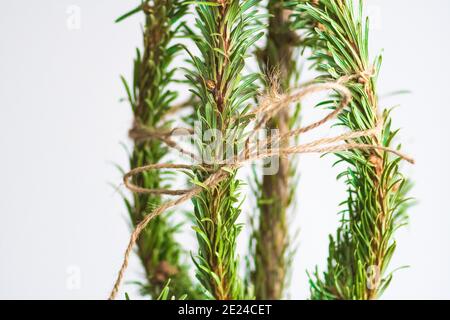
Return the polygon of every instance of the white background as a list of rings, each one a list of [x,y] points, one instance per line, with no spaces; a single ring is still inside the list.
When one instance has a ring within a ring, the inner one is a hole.
[[[128,105],[118,102],[124,94],[118,74],[130,75],[135,46],[140,46],[140,19],[136,17],[116,26],[112,20],[136,5],[137,1],[75,0],[2,1],[0,17],[0,298],[79,299],[105,299],[112,287],[129,235],[125,209],[120,196],[108,183],[120,185],[120,177],[112,162],[127,167],[126,155],[119,143],[126,142],[131,116]],[[375,54],[384,48],[384,60],[379,86],[380,96],[402,89],[411,90],[411,94],[381,100],[382,107],[400,105],[393,114],[395,127],[402,127],[400,138],[406,151],[416,157],[417,165],[404,167],[404,171],[415,183],[412,195],[417,198],[419,204],[410,210],[411,224],[397,233],[398,248],[391,264],[392,268],[409,265],[409,269],[398,271],[383,298],[390,299],[450,299],[450,247],[449,170],[450,107],[449,103],[450,73],[450,1],[367,0],[368,10],[373,19],[371,48]],[[339,170],[330,168],[333,157],[322,159],[314,155],[301,156],[299,167],[301,171],[293,229],[300,229],[299,243],[290,288],[290,297],[297,299],[308,298],[308,289],[306,271],[325,264],[329,234],[333,233],[337,225],[338,204],[345,196],[344,185],[334,179]],[[74,30],[67,28],[68,10],[72,4],[80,8],[81,28]],[[127,281],[139,280],[142,272],[135,258],[127,275]],[[135,286],[126,283],[124,288],[135,299],[139,298]],[[180,237],[194,249],[192,234],[188,232]],[[302,119],[315,116],[310,107]],[[74,276],[80,279],[79,286],[72,281]],[[247,206],[243,210],[248,214],[252,207]]]

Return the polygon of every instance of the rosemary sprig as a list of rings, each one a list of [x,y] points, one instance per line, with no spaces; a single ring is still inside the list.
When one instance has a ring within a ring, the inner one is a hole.
[[[179,21],[186,13],[187,7],[182,0],[159,0],[151,1],[147,0],[133,10],[119,18],[117,22],[121,21],[136,13],[141,12],[145,13],[145,26],[143,34],[144,49],[142,54],[137,48],[137,56],[134,62],[133,84],[130,88],[124,78],[122,78],[134,116],[134,129],[143,127],[152,130],[157,130],[168,126],[163,116],[169,112],[178,94],[168,89],[168,84],[174,80],[174,70],[171,66],[172,59],[182,48],[177,44],[172,44],[172,39],[176,36],[181,25]],[[179,226],[172,224],[169,214],[155,218],[142,233],[137,243],[138,247],[137,253],[146,272],[146,281],[142,285],[142,292],[149,295],[155,299],[161,296],[167,290],[166,283],[170,280],[170,289],[172,294],[178,297],[187,294],[190,299],[196,299],[201,297],[199,291],[193,284],[188,275],[188,267],[182,262],[183,250],[174,238]],[[158,163],[168,152],[167,147],[157,140],[148,140],[141,141],[135,137],[134,146],[129,162],[131,169],[152,163]],[[161,196],[134,193],[132,200],[124,198],[131,221],[134,227],[150,212],[161,203]],[[151,171],[134,178],[133,183],[144,188],[155,189],[170,184],[170,176],[162,174],[156,171]],[[133,138],[133,129],[129,133]]]
[[[256,87],[253,83],[259,76],[254,74],[242,75],[248,49],[262,36],[261,25],[255,23],[258,18],[257,10],[252,9],[260,0],[217,0],[215,1],[195,1],[197,14],[196,25],[199,34],[192,37],[200,53],[200,57],[191,56],[195,71],[189,71],[187,76],[192,85],[192,90],[198,97],[200,102],[196,108],[196,120],[201,126],[197,143],[201,154],[209,159],[210,165],[209,172],[197,170],[192,180],[199,185],[210,175],[210,171],[215,171],[220,169],[216,162],[224,160],[228,148],[234,148],[246,124],[238,118],[245,110],[247,101],[256,95]],[[223,300],[244,298],[244,292],[238,272],[238,260],[236,256],[236,241],[242,225],[235,223],[240,213],[239,194],[240,181],[236,179],[236,170],[230,170],[228,178],[213,188],[208,188],[193,199],[196,224],[194,228],[199,244],[199,253],[194,259],[197,269],[197,276],[201,283],[213,298]],[[203,138],[208,131],[212,135],[208,141],[215,141],[213,149]]]
[[[252,281],[257,299],[266,300],[281,299],[289,269],[290,260],[289,249],[290,238],[289,236],[287,212],[291,204],[293,189],[291,178],[296,175],[296,166],[291,164],[287,157],[278,157],[272,160],[278,163],[278,170],[276,174],[264,174],[262,178],[256,176],[255,190],[259,212],[259,221],[253,233],[252,248],[254,260],[254,270],[252,274]],[[259,64],[266,81],[266,91],[275,90],[282,93],[289,89],[293,80],[298,79],[298,71],[295,56],[295,49],[300,45],[300,39],[291,28],[290,11],[285,6],[285,0],[268,0],[267,7],[269,18],[268,31],[266,47],[257,54]],[[278,129],[280,135],[286,134],[299,116],[300,106],[299,104],[296,111],[292,114],[288,109],[284,109],[268,123],[267,129]],[[285,147],[287,142],[285,142],[279,147]]]
[[[342,221],[335,237],[331,237],[327,270],[321,277],[317,271],[310,281],[312,287],[311,292],[313,299],[373,299],[379,297],[391,281],[392,274],[385,275],[387,268],[396,246],[393,236],[396,229],[405,223],[408,202],[405,195],[409,188],[406,180],[399,170],[400,158],[391,156],[386,152],[363,150],[353,150],[338,153],[339,161],[349,167],[337,177],[345,179],[348,189],[348,199],[343,202]],[[376,87],[377,78],[382,60],[381,56],[376,57],[373,67],[369,60],[369,27],[368,20],[363,21],[363,5],[361,0],[357,6],[350,0],[328,0],[312,1],[300,0],[297,6],[297,28],[306,31],[306,43],[313,48],[314,54],[313,58],[316,68],[323,73],[320,79],[326,78],[339,79],[346,76],[346,84],[354,96],[349,109],[339,116],[340,124],[354,131],[382,126],[380,132],[377,136],[359,138],[358,142],[368,144],[389,147],[399,130],[392,130],[389,110],[385,110],[382,114],[378,114],[378,103]],[[334,108],[336,101],[328,101],[321,104],[327,108]]]

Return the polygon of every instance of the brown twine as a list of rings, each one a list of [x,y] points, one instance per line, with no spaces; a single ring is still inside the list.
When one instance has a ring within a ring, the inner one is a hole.
[[[175,128],[170,130],[162,128],[153,129],[153,130],[135,122],[132,127],[129,131],[129,137],[137,142],[142,142],[147,140],[167,138],[175,136],[183,136],[190,135],[194,133],[191,128]]]
[[[259,108],[249,114],[252,115],[256,115],[263,112],[263,116],[260,122],[256,125],[254,130],[248,138],[246,144],[247,150],[251,139],[257,132],[261,128],[275,115],[282,109],[287,107],[291,104],[299,101],[306,96],[325,90],[334,90],[340,93],[342,97],[340,104],[334,111],[330,113],[320,120],[304,127],[297,129],[290,130],[271,143],[278,143],[283,140],[300,135],[321,126],[327,122],[337,117],[337,115],[351,102],[351,93],[348,88],[337,82],[328,82],[324,83],[308,84],[293,94],[278,95],[274,91],[262,101]],[[267,143],[262,146],[264,148],[269,144]]]
[[[132,177],[145,171],[170,169],[175,170],[190,170],[197,168],[207,169],[200,165],[174,164],[165,163],[161,164],[152,164],[133,169],[124,175],[124,185],[133,192],[138,193],[179,196],[177,199],[166,202],[162,204],[146,216],[136,227],[131,236],[125,252],[123,261],[113,288],[109,297],[110,301],[115,299],[127,268],[132,250],[140,234],[151,220],[173,207],[185,202],[200,194],[204,188],[213,188],[229,176],[229,171],[236,169],[249,162],[274,156],[284,157],[292,154],[311,153],[326,153],[350,150],[378,150],[392,153],[413,164],[415,160],[397,150],[375,145],[346,142],[350,140],[366,136],[373,136],[380,133],[382,127],[378,121],[377,126],[369,130],[345,133],[335,137],[319,139],[311,142],[290,147],[274,149],[259,153],[250,142],[256,131],[264,126],[276,113],[285,108],[311,94],[326,90],[335,90],[342,96],[340,105],[336,109],[320,120],[304,127],[290,131],[277,139],[281,140],[294,137],[312,130],[335,118],[350,102],[352,97],[349,89],[341,84],[356,78],[364,77],[366,79],[372,76],[372,71],[340,79],[335,82],[330,82],[308,85],[291,94],[278,95],[273,93],[265,97],[254,111],[244,115],[252,117],[261,116],[260,120],[256,122],[254,129],[248,136],[241,154],[233,158],[218,162],[219,168],[208,177],[203,183],[203,187],[198,186],[188,189],[173,190],[167,189],[148,189],[137,186],[129,181]],[[177,129],[169,130],[150,130],[137,126],[130,131],[130,136],[139,141],[147,139],[158,139],[183,154],[199,159],[200,158],[178,146],[170,137],[176,135]],[[267,140],[262,144],[266,146],[272,143]],[[193,132],[188,129],[184,132]]]
[[[137,143],[152,140],[158,140],[164,143],[169,147],[194,160],[200,163],[201,159],[193,153],[183,148],[169,137],[178,136],[188,136],[193,134],[195,132],[190,128],[176,128],[169,130],[163,128],[155,129],[151,129],[144,126],[138,123],[134,122],[132,127],[129,131],[129,137]]]

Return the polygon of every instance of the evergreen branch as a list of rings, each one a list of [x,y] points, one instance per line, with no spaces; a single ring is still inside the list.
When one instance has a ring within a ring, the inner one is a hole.
[[[327,271],[321,276],[317,271],[310,280],[312,299],[374,299],[380,296],[391,281],[391,274],[385,275],[388,265],[396,246],[393,236],[396,229],[404,224],[409,203],[406,196],[410,186],[399,170],[400,158],[391,156],[386,152],[356,149],[336,154],[341,162],[347,164],[348,168],[337,177],[345,179],[348,189],[348,198],[343,203],[342,220],[335,237],[330,237],[329,255]],[[351,0],[328,0],[312,1],[300,0],[293,2],[297,11],[296,27],[306,32],[306,44],[312,47],[314,53],[313,60],[317,69],[323,73],[320,79],[347,79],[347,85],[354,96],[349,108],[339,116],[340,124],[355,131],[381,126],[380,133],[376,136],[358,138],[357,142],[370,145],[389,147],[398,131],[391,128],[391,121],[388,109],[379,115],[376,84],[382,58],[378,56],[372,66],[369,60],[368,39],[369,31],[368,20],[363,22],[362,1],[356,7]],[[322,104],[328,108],[335,108],[335,99]]]
[[[174,71],[170,66],[175,54],[181,50],[180,46],[171,42],[176,35],[180,24],[179,19],[186,14],[187,7],[182,0],[159,0],[151,1],[147,0],[138,7],[118,19],[120,21],[138,12],[144,12],[146,17],[143,38],[144,45],[143,56],[137,49],[137,57],[134,62],[133,84],[131,88],[122,77],[133,112],[135,126],[143,126],[150,129],[163,128],[167,126],[164,116],[171,112],[173,102],[178,94],[169,90],[167,85],[173,81]],[[156,298],[163,294],[168,280],[171,279],[171,292],[177,297],[187,294],[190,299],[196,299],[201,297],[199,289],[194,286],[188,275],[188,267],[182,262],[183,256],[183,251],[175,239],[179,226],[173,225],[169,215],[156,218],[143,232],[138,241],[138,255],[146,272],[146,281],[142,286],[142,292]],[[136,140],[129,162],[132,169],[151,163],[158,163],[168,152],[167,147],[157,140],[150,140],[140,141]],[[132,201],[124,198],[131,221],[134,227],[150,212],[161,203],[161,197],[147,194],[134,194]],[[134,178],[133,183],[144,188],[158,188],[169,183],[169,177],[155,171],[151,171]]]
[[[256,195],[259,212],[259,222],[254,231],[251,250],[253,255],[255,267],[251,275],[257,299],[266,300],[282,299],[290,262],[289,247],[290,238],[287,223],[287,211],[291,204],[293,189],[291,176],[296,175],[296,166],[291,164],[287,157],[274,157],[271,163],[278,163],[278,172],[272,175],[264,174],[262,179],[256,175],[257,182]],[[258,52],[257,56],[260,68],[266,79],[266,91],[276,90],[278,94],[289,90],[292,81],[298,78],[297,66],[294,55],[295,49],[300,43],[300,39],[291,28],[290,15],[291,11],[285,8],[285,1],[269,0],[267,6],[269,17],[267,41],[265,49]],[[267,129],[278,129],[281,136],[289,131],[299,114],[300,104],[292,115],[288,109],[284,109],[268,123]],[[284,141],[280,147],[286,147],[289,141]]]
[[[197,95],[200,101],[196,109],[196,119],[201,125],[200,137],[197,143],[201,154],[207,157],[211,163],[211,172],[220,169],[219,163],[227,153],[227,147],[232,149],[246,125],[245,121],[235,120],[245,109],[247,100],[254,97],[256,93],[256,86],[252,83],[257,79],[257,75],[242,75],[248,49],[262,36],[262,26],[255,23],[259,17],[256,10],[252,9],[260,0],[217,0],[212,2],[204,1],[195,1],[197,14],[196,25],[199,35],[193,35],[193,39],[200,52],[200,58],[191,54],[192,62],[197,70],[188,72],[187,76],[193,87],[192,91]],[[196,224],[194,228],[199,244],[199,253],[194,259],[197,269],[197,276],[201,283],[213,298],[223,300],[244,298],[244,292],[239,275],[238,262],[236,255],[236,241],[242,226],[235,222],[240,214],[239,193],[240,181],[236,179],[236,170],[231,170],[227,179],[212,188],[207,188],[193,199]],[[198,170],[192,178],[194,183],[201,186],[211,173]],[[203,141],[203,135],[209,131],[213,135],[209,141],[215,141],[215,149]]]

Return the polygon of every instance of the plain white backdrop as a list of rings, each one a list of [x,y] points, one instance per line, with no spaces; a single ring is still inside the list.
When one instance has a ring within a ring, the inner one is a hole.
[[[119,74],[130,75],[135,46],[140,46],[140,19],[136,17],[118,25],[113,23],[114,19],[136,5],[137,1],[76,0],[2,1],[0,17],[0,299],[103,299],[107,297],[119,268],[129,234],[125,210],[120,196],[108,183],[120,184],[120,175],[112,163],[127,166],[127,157],[119,142],[128,143],[127,132],[131,122],[129,106],[118,101],[124,94],[119,78]],[[449,167],[450,109],[449,100],[450,76],[450,0],[413,1],[409,0],[366,0],[373,24],[371,42],[373,54],[384,50],[384,60],[379,85],[382,107],[399,106],[393,114],[394,126],[402,128],[400,138],[406,151],[417,159],[416,166],[405,165],[404,172],[416,183],[412,193],[419,203],[410,210],[410,225],[397,233],[398,247],[391,264],[392,268],[409,265],[408,269],[397,271],[384,299],[450,299],[450,248]],[[338,205],[345,195],[344,185],[336,180],[337,169],[330,168],[333,157],[321,159],[314,155],[300,157],[301,176],[292,226],[300,231],[290,287],[290,297],[296,299],[308,298],[307,271],[325,265],[329,235],[336,230]],[[135,258],[126,277],[127,281],[139,280],[143,273]],[[188,231],[179,238],[191,248],[195,248],[192,234]],[[139,298],[135,285],[125,283],[122,293],[127,290],[134,299]],[[384,98],[389,92],[408,89],[412,94]],[[306,108],[303,119],[315,116],[311,108]],[[244,208],[245,215],[253,209],[247,204]]]

